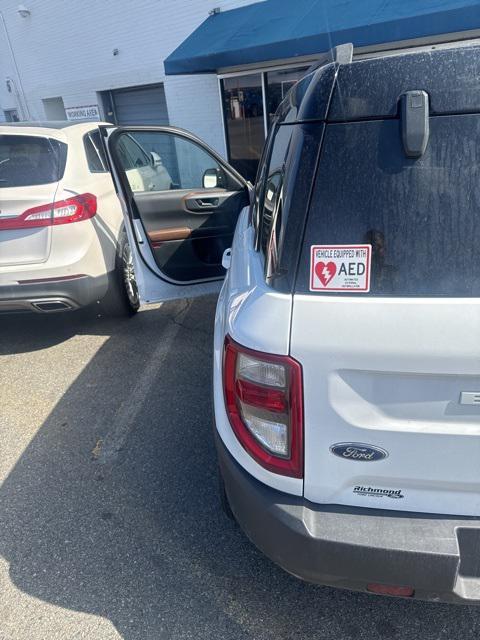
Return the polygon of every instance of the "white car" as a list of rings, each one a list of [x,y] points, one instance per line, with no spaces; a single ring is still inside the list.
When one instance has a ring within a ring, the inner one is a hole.
[[[215,431],[225,504],[254,543],[285,570],[308,581],[390,595],[467,603],[480,603],[480,289],[480,225],[477,220],[480,204],[480,43],[476,41],[353,57],[351,47],[340,47],[334,60],[319,65],[296,85],[279,108],[267,141],[254,190],[227,164],[192,135],[166,127],[104,129],[117,184],[122,196],[141,300],[149,302],[196,295],[217,289],[223,264],[228,270],[218,301],[215,323],[213,384]],[[161,155],[169,145],[176,158],[183,188],[166,191],[131,190],[118,148],[125,136],[147,136]]]
[[[0,312],[29,310],[48,312],[75,309],[100,300],[105,311],[116,314],[133,313],[139,306],[130,250],[124,229],[121,207],[115,191],[100,139],[98,123],[73,124],[68,122],[54,123],[0,124]],[[148,152],[134,140],[126,136],[120,149],[133,188],[150,189],[169,189],[172,185],[171,179],[159,156]]]

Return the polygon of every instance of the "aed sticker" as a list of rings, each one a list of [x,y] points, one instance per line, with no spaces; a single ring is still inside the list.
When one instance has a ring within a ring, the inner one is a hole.
[[[363,245],[315,245],[311,247],[310,287],[310,291],[337,291],[368,292],[370,288],[371,254],[371,244]]]

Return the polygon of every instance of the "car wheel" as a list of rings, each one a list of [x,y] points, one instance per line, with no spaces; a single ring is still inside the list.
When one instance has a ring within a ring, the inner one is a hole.
[[[120,238],[118,246],[115,271],[111,275],[107,294],[101,302],[101,306],[106,315],[115,316],[133,316],[138,310],[140,306],[139,294],[134,271],[132,252],[125,233],[123,233]]]

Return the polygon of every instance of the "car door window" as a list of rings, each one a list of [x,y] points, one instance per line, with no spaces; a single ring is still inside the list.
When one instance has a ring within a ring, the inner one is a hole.
[[[185,137],[171,133],[155,132],[134,132],[120,135],[117,145],[120,160],[129,182],[132,192],[193,189],[225,188],[227,182],[225,173],[220,165],[208,152],[193,141]],[[143,174],[145,180],[138,180],[138,173]],[[133,148],[137,150],[136,155]]]

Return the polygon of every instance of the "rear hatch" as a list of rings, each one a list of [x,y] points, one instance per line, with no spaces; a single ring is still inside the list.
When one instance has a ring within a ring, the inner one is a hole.
[[[54,203],[58,185],[65,168],[67,145],[59,140],[43,136],[19,134],[0,133],[0,266],[10,266],[45,262],[49,258],[51,239],[51,226],[26,226],[24,222],[25,214],[29,210]]]
[[[304,235],[294,296],[290,354],[302,364],[304,381],[305,433],[305,497],[311,501],[387,509],[480,516],[480,127],[478,82],[479,48],[471,48],[467,54],[453,50],[444,54],[410,54],[378,60],[358,61],[341,68],[330,111]],[[427,149],[419,158],[407,158],[402,133],[404,129],[398,97],[410,90],[425,91],[429,98],[429,132]]]

